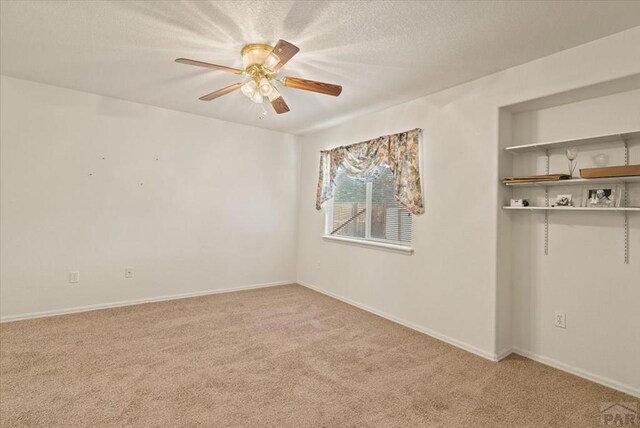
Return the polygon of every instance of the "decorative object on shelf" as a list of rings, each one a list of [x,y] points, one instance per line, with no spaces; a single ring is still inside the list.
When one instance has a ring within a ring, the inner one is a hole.
[[[592,159],[595,165],[600,168],[605,167],[608,163],[609,157],[607,154],[601,153],[593,156],[592,155]]]
[[[528,207],[529,205],[529,203],[527,199],[511,199],[510,202],[510,206],[513,207]]]
[[[557,194],[555,204],[552,205],[552,207],[573,207],[574,205],[571,194]]]
[[[593,168],[584,168],[580,170],[581,178],[598,178],[619,177],[640,176],[640,164],[636,164],[634,165],[628,165],[607,167]]]
[[[501,181],[505,184],[510,183],[531,182],[550,181],[566,180],[571,178],[571,176],[566,174],[548,174],[546,175],[525,176],[517,177],[503,177]]]
[[[609,208],[619,207],[621,198],[622,190],[619,185],[609,185],[607,186],[589,186],[584,188],[583,195],[583,206],[586,207]]]
[[[565,154],[569,162],[568,167],[569,165],[569,176],[573,176],[577,164],[575,161],[577,157],[578,153],[578,149],[574,147],[570,147],[565,150]]]

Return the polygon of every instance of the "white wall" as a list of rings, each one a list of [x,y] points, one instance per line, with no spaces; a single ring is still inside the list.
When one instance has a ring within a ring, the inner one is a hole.
[[[448,105],[451,99],[435,97],[424,98],[354,120],[329,130],[305,136],[302,140],[302,152],[300,188],[298,278],[300,282],[314,286],[416,325],[431,332],[467,344],[467,348],[491,358],[493,354],[493,326],[495,243],[495,202],[491,195],[495,186],[495,150],[489,150],[475,138],[479,129],[492,135],[497,110],[484,115],[466,116],[474,105]],[[426,214],[415,217],[413,228],[414,255],[410,256],[322,240],[324,212],[315,211],[314,202],[319,156],[319,150],[360,141],[386,134],[417,128],[424,128],[422,151]],[[462,123],[460,117],[470,117]]]
[[[298,153],[294,136],[2,76],[1,81],[1,313],[3,318],[115,302],[292,280],[294,275]],[[68,284],[69,270],[81,271],[80,284]],[[135,267],[135,278],[124,279],[124,268]]]
[[[499,127],[500,107],[640,73],[640,62],[634,54],[640,44],[640,26],[630,30],[407,103],[359,118],[327,130],[304,136],[301,140],[301,168],[298,228],[298,281],[393,318],[490,358],[507,351],[513,346],[512,312],[512,304],[511,261],[500,255],[511,254],[511,216],[500,209],[506,191],[498,183],[498,177],[510,168],[497,164],[505,159],[499,148],[499,137],[510,130]],[[324,214],[313,209],[320,150],[414,128],[424,128],[423,156],[426,214],[414,218],[414,256],[407,256],[321,240]],[[574,355],[602,346],[594,339],[578,349],[567,349],[562,357],[590,375],[637,388],[637,379],[615,370],[604,370],[619,364],[628,367],[637,361],[637,355],[626,353],[597,354],[598,364],[588,364]],[[625,290],[632,301],[638,301],[640,288],[631,286],[640,275],[638,258],[619,279],[626,281]],[[619,328],[618,320],[602,320],[600,329],[610,331]],[[553,355],[551,345],[542,349],[542,357]],[[631,334],[624,339],[637,344],[640,338]],[[637,312],[628,316],[639,326]],[[575,334],[575,330],[567,329],[566,335]]]

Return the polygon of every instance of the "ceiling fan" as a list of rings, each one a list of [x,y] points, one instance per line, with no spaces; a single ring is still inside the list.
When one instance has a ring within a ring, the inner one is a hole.
[[[244,69],[238,69],[179,57],[175,61],[179,63],[197,66],[247,76],[246,81],[236,83],[203,96],[198,99],[205,101],[210,101],[239,89],[246,96],[257,104],[262,104],[266,96],[277,114],[287,113],[290,109],[273,83],[274,79],[287,87],[305,90],[335,96],[341,95],[342,86],[292,77],[279,77],[279,71],[300,49],[294,45],[284,40],[279,40],[275,46],[264,44],[248,44],[242,48],[241,53]],[[263,106],[263,114],[267,113]]]

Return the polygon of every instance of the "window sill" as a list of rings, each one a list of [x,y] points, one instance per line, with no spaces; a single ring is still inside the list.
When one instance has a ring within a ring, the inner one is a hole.
[[[340,242],[359,246],[376,248],[381,249],[389,250],[409,255],[413,254],[414,250],[412,247],[376,241],[366,240],[336,236],[328,235],[322,235],[324,240]]]

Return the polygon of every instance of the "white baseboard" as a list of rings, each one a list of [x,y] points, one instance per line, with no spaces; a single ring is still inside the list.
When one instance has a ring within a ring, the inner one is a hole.
[[[508,356],[514,352],[513,349],[509,348],[501,351],[497,353],[496,357],[496,361],[500,361]]]
[[[0,323],[9,322],[53,316],[83,312],[148,303],[179,299],[231,292],[292,284],[296,281],[288,280],[290,281],[282,281],[229,288],[194,292],[138,299],[77,307],[30,313],[0,317]]]
[[[378,310],[343,297],[310,284],[298,280],[296,283],[315,291],[346,303],[406,327],[435,338],[454,346],[475,354],[491,361],[498,361],[498,355],[478,348],[434,331]]]
[[[635,397],[640,398],[640,389],[608,378],[597,375],[556,360],[520,349],[513,347],[512,352],[538,362],[577,376],[616,390],[620,391]]]
[[[550,358],[545,357],[515,348],[504,349],[496,354],[490,353],[473,346],[423,327],[414,324],[378,310],[343,297],[310,284],[298,280],[296,283],[313,290],[392,321],[472,353],[492,361],[499,361],[514,353],[560,370],[594,382],[628,394],[640,398],[640,390],[632,386],[593,374]]]

